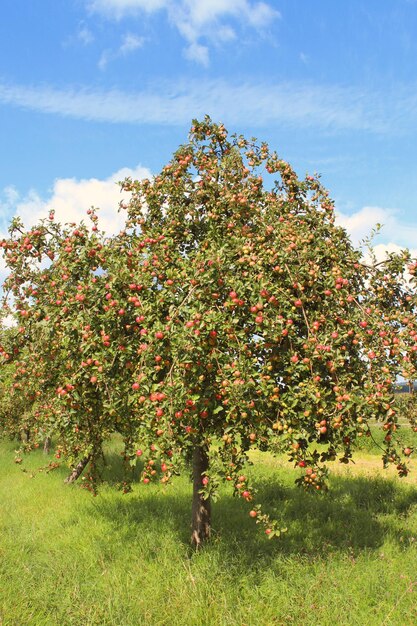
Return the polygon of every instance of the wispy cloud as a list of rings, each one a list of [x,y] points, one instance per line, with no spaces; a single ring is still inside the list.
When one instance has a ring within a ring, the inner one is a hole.
[[[222,80],[180,80],[151,85],[141,92],[125,92],[114,89],[107,91],[88,88],[76,88],[58,89],[44,85],[26,86],[0,83],[0,103],[80,119],[102,122],[140,124],[155,123],[173,125],[189,124],[190,120],[208,113],[215,119],[230,124],[246,125],[249,119],[252,126],[262,127],[268,125],[321,129],[331,131],[366,131],[380,133],[397,133],[409,128],[410,123],[417,121],[417,99],[412,92],[400,94],[398,89],[392,94],[369,93],[355,88],[295,83],[268,84],[264,83],[253,84],[249,83],[232,84]]]
[[[7,186],[2,190],[0,190],[0,233],[4,233],[7,231],[8,223],[8,218],[13,210],[17,202],[19,197],[19,193],[15,187],[11,186]]]
[[[117,49],[107,49],[102,52],[98,64],[99,69],[104,70],[107,66],[109,62],[118,58],[127,56],[143,46],[145,42],[145,38],[131,33],[126,33],[123,37],[121,44]]]
[[[166,8],[169,3],[169,0],[88,0],[86,3],[90,11],[99,13],[110,19],[115,19],[119,20],[128,15],[133,15],[140,11],[144,11],[148,13],[152,13],[162,8]]]
[[[91,44],[95,41],[95,37],[92,31],[87,26],[83,20],[78,25],[76,32],[65,39],[62,43],[64,48],[70,46],[72,47],[81,45],[83,46],[87,46]]]
[[[81,26],[78,31],[77,34],[77,38],[82,44],[87,45],[93,42],[94,40],[94,36],[90,30],[85,26]]]
[[[208,47],[197,43],[198,42],[192,42],[184,51],[184,56],[188,59],[196,62],[206,67],[209,65],[209,51]]]
[[[101,14],[108,19],[119,20],[127,16],[131,18],[142,13],[152,14],[160,11],[164,12],[170,24],[177,29],[186,42],[184,53],[185,57],[200,64],[207,66],[209,62],[209,49],[207,44],[231,41],[236,38],[235,29],[226,21],[231,21],[235,24],[261,31],[271,25],[275,19],[279,18],[280,14],[270,3],[247,0],[90,0],[86,2],[90,12]]]
[[[119,53],[123,56],[125,56],[142,47],[145,41],[144,37],[140,37],[134,34],[130,33],[126,33],[123,38],[122,44],[119,49]]]

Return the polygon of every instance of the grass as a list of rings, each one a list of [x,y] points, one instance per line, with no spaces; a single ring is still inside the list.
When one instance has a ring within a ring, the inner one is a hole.
[[[247,515],[247,505],[225,493],[214,506],[213,540],[196,555],[189,549],[190,483],[183,477],[167,488],[136,485],[133,494],[124,495],[105,484],[95,498],[82,489],[63,485],[64,469],[48,474],[31,472],[46,461],[38,451],[25,460],[26,472],[13,463],[13,442],[0,442],[0,626],[279,626],[354,626],[409,626],[417,624],[417,492],[414,478],[404,481],[379,473],[375,454],[363,451],[356,466],[334,472],[330,495],[306,494],[293,486],[295,472],[284,463],[259,452],[252,472],[257,481],[263,506],[287,524],[289,531],[282,539],[270,542]],[[113,450],[108,455],[109,462],[117,472],[117,453]]]

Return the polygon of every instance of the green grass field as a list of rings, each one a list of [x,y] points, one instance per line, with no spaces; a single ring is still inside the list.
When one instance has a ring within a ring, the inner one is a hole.
[[[189,549],[191,485],[182,477],[169,487],[135,485],[133,494],[125,495],[104,484],[96,498],[76,486],[63,485],[64,469],[48,474],[31,471],[46,462],[41,452],[29,456],[23,467],[14,464],[14,442],[0,442],[0,626],[206,626],[217,625],[374,626],[416,626],[417,616],[417,471],[404,481],[377,471],[379,463],[373,450],[363,451],[353,469],[339,467],[332,477],[330,494],[306,494],[293,486],[296,473],[289,464],[258,452],[251,472],[260,486],[260,498],[266,509],[288,525],[288,533],[279,540],[269,541],[248,516],[248,506],[226,492],[214,505],[213,540],[197,555]],[[117,451],[110,451],[106,457],[117,471]]]

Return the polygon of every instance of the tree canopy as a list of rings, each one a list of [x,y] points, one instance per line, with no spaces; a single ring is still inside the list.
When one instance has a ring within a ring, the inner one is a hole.
[[[235,493],[250,503],[250,513],[271,537],[283,530],[262,511],[244,471],[252,448],[287,455],[299,470],[298,482],[305,488],[320,491],[326,487],[326,461],[338,459],[348,464],[357,438],[369,435],[371,420],[378,420],[386,431],[383,462],[395,464],[402,475],[408,471],[393,398],[393,385],[399,375],[414,379],[417,335],[414,277],[417,266],[405,251],[381,263],[352,244],[345,230],[335,223],[334,204],[316,176],[300,180],[290,166],[264,143],[229,135],[224,127],[207,119],[193,122],[189,139],[155,178],[121,183],[130,200],[120,203],[126,217],[125,230],[111,237],[99,230],[99,210],[89,209],[90,224],[57,224],[53,216],[27,231],[17,218],[11,225],[9,238],[1,243],[10,273],[5,284],[5,314],[13,310],[18,325],[6,334],[1,350],[6,368],[15,368],[10,397],[26,403],[25,423],[32,433],[27,449],[48,435],[56,439],[57,456],[65,458],[72,467],[89,463],[87,484],[95,490],[96,467],[105,441],[116,431],[123,437],[127,472],[123,490],[129,491],[129,469],[139,458],[144,462],[142,480],[168,482],[174,474],[193,466],[193,541],[196,546],[210,534],[210,498],[216,495],[220,480],[229,481]]]

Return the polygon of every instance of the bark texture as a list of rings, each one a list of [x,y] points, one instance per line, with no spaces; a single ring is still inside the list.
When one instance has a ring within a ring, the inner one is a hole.
[[[46,456],[47,455],[50,453],[51,442],[51,438],[50,437],[46,437],[44,443],[43,452]]]
[[[199,492],[203,485],[202,480],[208,468],[209,460],[206,447],[196,445],[193,452],[193,489],[192,512],[192,532],[191,543],[197,550],[204,541],[210,537],[211,531],[211,504],[210,499],[205,499]]]
[[[90,456],[87,456],[82,459],[73,469],[70,475],[66,478],[64,482],[68,484],[70,484],[76,481],[79,477],[87,465],[90,460]]]
[[[23,443],[29,443],[30,439],[30,430],[26,428],[21,431],[21,439]]]

